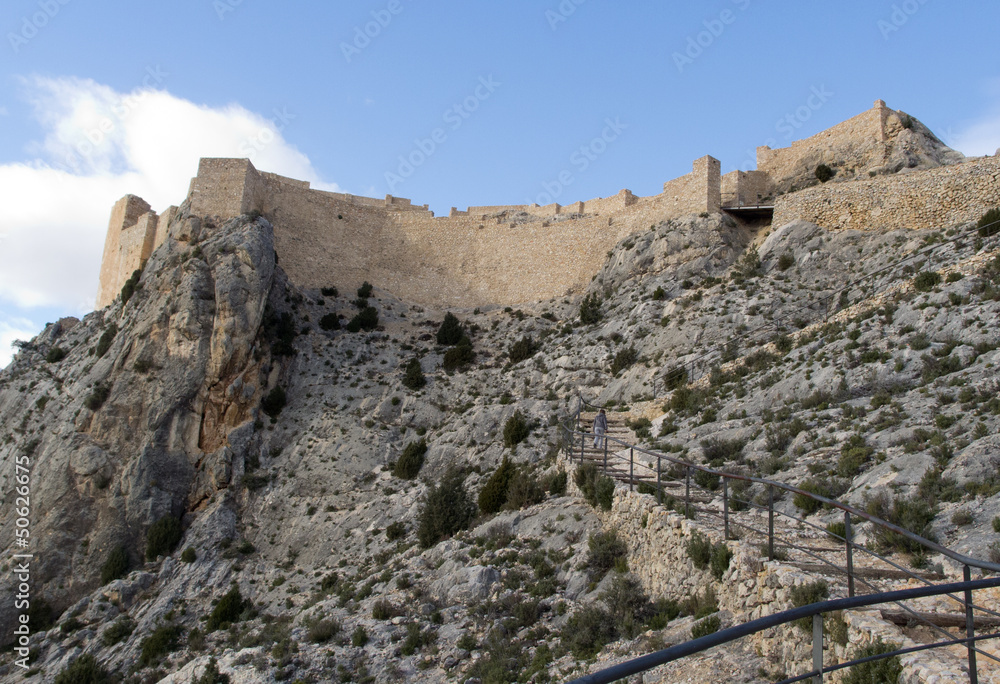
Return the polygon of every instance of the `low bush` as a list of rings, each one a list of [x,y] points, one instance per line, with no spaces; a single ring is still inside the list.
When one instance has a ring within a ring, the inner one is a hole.
[[[108,385],[102,383],[95,386],[94,388],[84,401],[84,406],[91,411],[98,411],[104,404],[109,397],[111,389]]]
[[[387,540],[391,541],[395,541],[404,537],[406,533],[405,523],[397,521],[387,525],[385,532]]]
[[[320,320],[319,325],[322,330],[329,331],[335,331],[341,329],[340,318],[337,313],[326,313]]]
[[[118,545],[111,550],[101,569],[101,581],[102,585],[106,584],[114,580],[125,577],[128,573],[131,566],[129,556],[125,545]]]
[[[916,290],[922,292],[928,292],[942,282],[942,278],[939,272],[933,271],[924,271],[915,276],[913,283]]]
[[[512,510],[519,510],[542,502],[545,498],[545,489],[535,476],[523,467],[518,469],[509,483],[505,508]]]
[[[127,616],[122,616],[105,629],[101,635],[101,639],[105,646],[112,646],[128,638],[134,631],[136,624],[132,619]]]
[[[427,382],[421,367],[419,359],[414,358],[406,363],[404,370],[404,375],[402,383],[407,388],[415,391],[425,386]]]
[[[57,363],[64,359],[69,353],[61,347],[53,346],[47,354],[45,359],[47,363]]]
[[[652,606],[639,580],[632,575],[624,574],[618,574],[613,577],[610,587],[601,594],[599,598],[604,603],[617,634],[622,637],[629,639],[633,638],[644,630],[646,621],[652,615]]]
[[[709,566],[711,573],[715,579],[721,580],[726,571],[728,570],[733,554],[725,543],[719,542],[712,546],[710,561]]]
[[[841,448],[841,455],[838,461],[837,472],[839,476],[853,478],[860,474],[861,469],[870,459],[875,450],[867,445],[865,438],[861,435],[854,433]]]
[[[508,489],[515,472],[515,467],[505,455],[500,464],[483,486],[478,496],[478,504],[480,511],[484,514],[490,515],[499,512],[507,501]]]
[[[989,237],[1000,232],[1000,208],[993,208],[988,211],[981,217],[977,223],[978,233],[980,237]]]
[[[565,495],[567,489],[568,477],[566,471],[560,469],[556,472],[549,475],[547,479],[547,489],[552,496],[561,496]]]
[[[365,306],[347,324],[346,329],[348,332],[355,333],[362,331],[371,331],[376,329],[379,321],[377,309],[371,306]]]
[[[475,354],[472,343],[468,336],[463,336],[454,346],[446,351],[442,358],[442,368],[449,371],[459,369],[469,365],[475,361]]]
[[[793,254],[789,252],[784,252],[779,258],[777,262],[777,267],[779,271],[785,271],[795,265],[795,258]]]
[[[894,524],[934,542],[934,536],[931,530],[931,524],[936,513],[934,503],[918,496],[911,499],[899,496],[890,500],[888,493],[883,490],[868,499],[865,510],[870,514]],[[870,534],[872,539],[878,547],[884,550],[889,549],[914,553],[919,553],[923,548],[921,543],[877,525],[873,525]]]
[[[826,183],[836,175],[836,171],[826,164],[819,164],[816,168],[814,174],[817,179],[822,183]]]
[[[612,641],[616,635],[611,617],[605,609],[595,604],[589,604],[571,615],[561,633],[561,642],[575,657],[584,659],[593,657],[608,643]]]
[[[512,448],[524,441],[531,433],[533,427],[519,410],[514,412],[513,416],[509,417],[504,426],[503,433],[503,441],[505,447]]]
[[[180,560],[185,563],[192,563],[196,561],[197,557],[196,551],[193,547],[189,546],[181,553]]]
[[[269,393],[262,398],[261,403],[261,408],[266,414],[272,418],[276,418],[287,404],[287,397],[284,388],[277,384]]]
[[[218,668],[217,661],[213,655],[209,661],[200,677],[192,680],[192,684],[230,684],[231,680],[229,675],[221,673]]]
[[[169,555],[176,547],[181,540],[182,532],[180,519],[167,515],[155,522],[147,531],[147,540],[145,556],[148,561],[154,561],[159,556]]]
[[[528,359],[535,355],[541,346],[530,336],[525,336],[516,342],[512,343],[508,351],[509,360],[512,365]]]
[[[136,269],[124,284],[121,290],[121,298],[123,307],[128,302],[138,288],[140,277],[141,279],[141,270]]]
[[[593,579],[598,582],[611,570],[621,563],[627,556],[627,547],[624,541],[619,539],[616,531],[613,529],[606,532],[593,532],[588,539],[588,553],[586,565]]]
[[[829,597],[829,587],[826,581],[822,580],[818,580],[811,583],[794,586],[791,590],[790,597],[794,607],[801,607],[822,601]],[[803,629],[811,632],[812,628],[812,617],[797,619],[794,624]]]
[[[321,294],[325,297],[335,297],[339,296],[339,290],[335,287],[322,287],[321,290]]]
[[[396,462],[393,471],[393,475],[402,479],[412,480],[417,477],[423,465],[428,446],[425,440],[421,439],[419,441],[408,443],[400,456]]]
[[[367,281],[364,281],[362,285],[358,288],[357,292],[357,296],[360,298],[366,299],[372,296],[373,292],[373,285]]]
[[[692,639],[697,639],[717,632],[721,627],[721,618],[717,615],[713,615],[703,619],[692,626],[691,631]]]
[[[686,551],[688,556],[696,568],[704,570],[708,567],[711,558],[712,548],[712,542],[700,532],[694,531],[686,544]]]
[[[701,445],[704,457],[711,467],[719,467],[728,461],[734,461],[738,462],[742,461],[742,454],[743,450],[746,445],[746,441],[741,439],[733,439],[729,440],[717,438],[709,438],[711,439],[701,441]]]
[[[307,637],[310,642],[316,644],[326,643],[333,639],[341,630],[341,625],[336,619],[322,619],[314,622],[309,626],[307,633]]]
[[[157,664],[165,655],[172,652],[178,648],[183,629],[176,625],[165,625],[156,629],[147,637],[143,640],[139,660],[140,665],[147,667]]]
[[[639,357],[638,353],[634,346],[629,346],[618,351],[614,357],[611,364],[610,369],[611,374],[617,376],[622,370],[626,370],[636,363]]]
[[[899,680],[903,672],[899,655],[868,662],[850,667],[842,680],[843,684],[895,683]],[[892,652],[900,648],[898,644],[883,642],[880,636],[873,643],[858,650],[853,654],[852,659],[856,660]]]
[[[600,507],[606,510],[610,510],[613,502],[614,484],[613,480],[600,474],[596,465],[591,462],[577,467],[574,477],[575,482],[580,489],[588,503],[595,507]]]
[[[243,614],[252,608],[251,601],[243,599],[238,586],[233,586],[219,601],[215,606],[209,616],[206,623],[206,631],[214,631],[240,621]]]
[[[444,475],[439,483],[426,492],[418,518],[417,536],[419,544],[425,549],[443,539],[467,528],[475,518],[477,510],[476,504],[469,495],[464,486],[465,475],[460,470],[452,468]]]
[[[94,656],[90,654],[83,654],[77,658],[57,675],[54,680],[54,684],[110,684],[117,680],[99,664]]]

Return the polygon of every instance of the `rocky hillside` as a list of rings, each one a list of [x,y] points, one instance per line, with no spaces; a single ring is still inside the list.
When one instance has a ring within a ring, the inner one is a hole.
[[[995,237],[981,237],[973,224],[899,233],[837,232],[798,222],[759,234],[717,214],[659,224],[618,244],[584,296],[547,301],[517,310],[426,311],[369,286],[358,292],[299,291],[283,277],[267,219],[245,216],[220,226],[181,213],[167,241],[111,308],[49,326],[0,373],[0,463],[4,592],[14,595],[17,462],[30,463],[31,662],[8,650],[0,664],[4,680],[31,681],[72,681],[84,670],[133,682],[408,681],[560,681],[608,659],[682,641],[713,612],[708,594],[648,596],[641,552],[605,528],[608,514],[584,500],[603,501],[560,455],[560,421],[578,409],[578,395],[610,409],[617,436],[701,463],[798,484],[891,518],[897,500],[922,506],[920,532],[966,554],[996,559],[1000,484],[997,466],[1000,267]],[[764,681],[787,663],[768,661],[747,644],[700,663],[706,680]],[[20,609],[0,604],[0,633],[12,635]],[[832,513],[802,510],[790,498],[777,504],[826,526]],[[620,485],[605,503],[618,507],[636,496]]]

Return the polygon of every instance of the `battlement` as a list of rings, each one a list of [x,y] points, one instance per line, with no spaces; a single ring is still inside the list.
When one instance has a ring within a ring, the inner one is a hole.
[[[721,175],[720,161],[708,155],[693,161],[691,173],[665,182],[659,195],[639,197],[626,188],[611,196],[559,205],[483,205],[437,217],[425,206],[390,194],[380,199],[312,189],[309,183],[257,170],[248,159],[203,158],[190,185],[188,200],[191,214],[222,219],[260,211],[272,222],[281,265],[295,285],[311,288],[334,286],[350,291],[366,280],[419,304],[444,307],[511,305],[558,296],[582,289],[599,269],[607,252],[623,237],[661,221],[696,213],[718,213],[725,207],[757,205],[788,188],[789,180],[813,171],[818,159],[850,164],[855,172],[884,165],[895,133],[907,127],[902,117],[879,100],[871,110],[783,149],[758,148],[758,170]],[[167,227],[177,210],[172,208],[159,218],[141,198],[127,195],[112,210],[102,265],[98,307],[111,303],[124,281],[167,237]],[[818,203],[851,191],[838,181],[803,195],[778,197],[782,221],[793,215],[829,222],[833,208],[820,209]],[[851,218],[851,226],[864,224],[864,211]]]

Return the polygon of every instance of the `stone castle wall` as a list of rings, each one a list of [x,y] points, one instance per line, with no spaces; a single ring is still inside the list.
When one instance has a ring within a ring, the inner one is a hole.
[[[303,287],[335,286],[347,292],[367,280],[403,298],[429,306],[463,307],[522,304],[581,290],[599,269],[608,250],[628,234],[666,220],[694,213],[719,212],[723,207],[758,204],[774,195],[781,182],[815,169],[817,159],[846,164],[855,172],[884,164],[890,139],[902,128],[902,117],[879,100],[872,109],[785,149],[758,148],[758,170],[721,175],[720,162],[709,155],[694,161],[691,173],[664,183],[663,194],[639,198],[626,189],[612,196],[567,204],[473,206],[437,219],[428,208],[391,195],[378,199],[311,189],[310,183],[256,170],[248,159],[202,159],[189,191],[190,213],[224,219],[253,211],[263,212],[274,225],[279,261],[294,283]],[[835,182],[778,197],[773,221],[778,225],[799,217],[832,228],[930,227],[966,220],[998,204],[995,158],[932,170],[849,182]],[[111,304],[125,280],[163,240],[178,210],[170,207],[159,220],[141,199],[129,196],[116,204],[108,227],[97,306]]]
[[[1000,157],[983,157],[955,165],[891,176],[882,176],[849,182],[832,182],[777,197],[773,225],[780,226],[794,219],[802,219],[830,229],[890,230],[908,228],[936,228],[977,219],[986,211],[1000,205]]]

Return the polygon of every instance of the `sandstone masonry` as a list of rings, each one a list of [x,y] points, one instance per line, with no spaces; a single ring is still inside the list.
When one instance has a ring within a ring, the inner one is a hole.
[[[367,280],[403,299],[434,307],[506,306],[541,300],[580,291],[599,269],[608,250],[627,235],[654,224],[693,213],[734,211],[742,207],[773,204],[777,225],[798,217],[831,228],[931,227],[971,219],[1000,202],[996,158],[969,161],[961,165],[869,179],[867,174],[884,172],[887,161],[914,140],[913,119],[877,101],[871,110],[785,149],[758,148],[758,171],[721,173],[719,161],[707,155],[695,161],[691,173],[665,183],[662,194],[641,198],[625,188],[616,195],[568,204],[475,206],[437,218],[428,208],[391,195],[379,199],[315,190],[308,183],[257,170],[247,159],[202,159],[190,186],[186,208],[191,215],[224,220],[243,213],[261,212],[273,223],[280,264],[296,286],[310,288],[333,286],[349,291]],[[170,224],[181,212],[174,206],[158,217],[142,199],[129,195],[115,205],[109,222],[96,306],[110,305],[127,279],[167,237]],[[790,193],[783,192],[813,171],[817,160],[837,165],[839,182]],[[941,163],[925,156],[916,158],[926,167]]]

